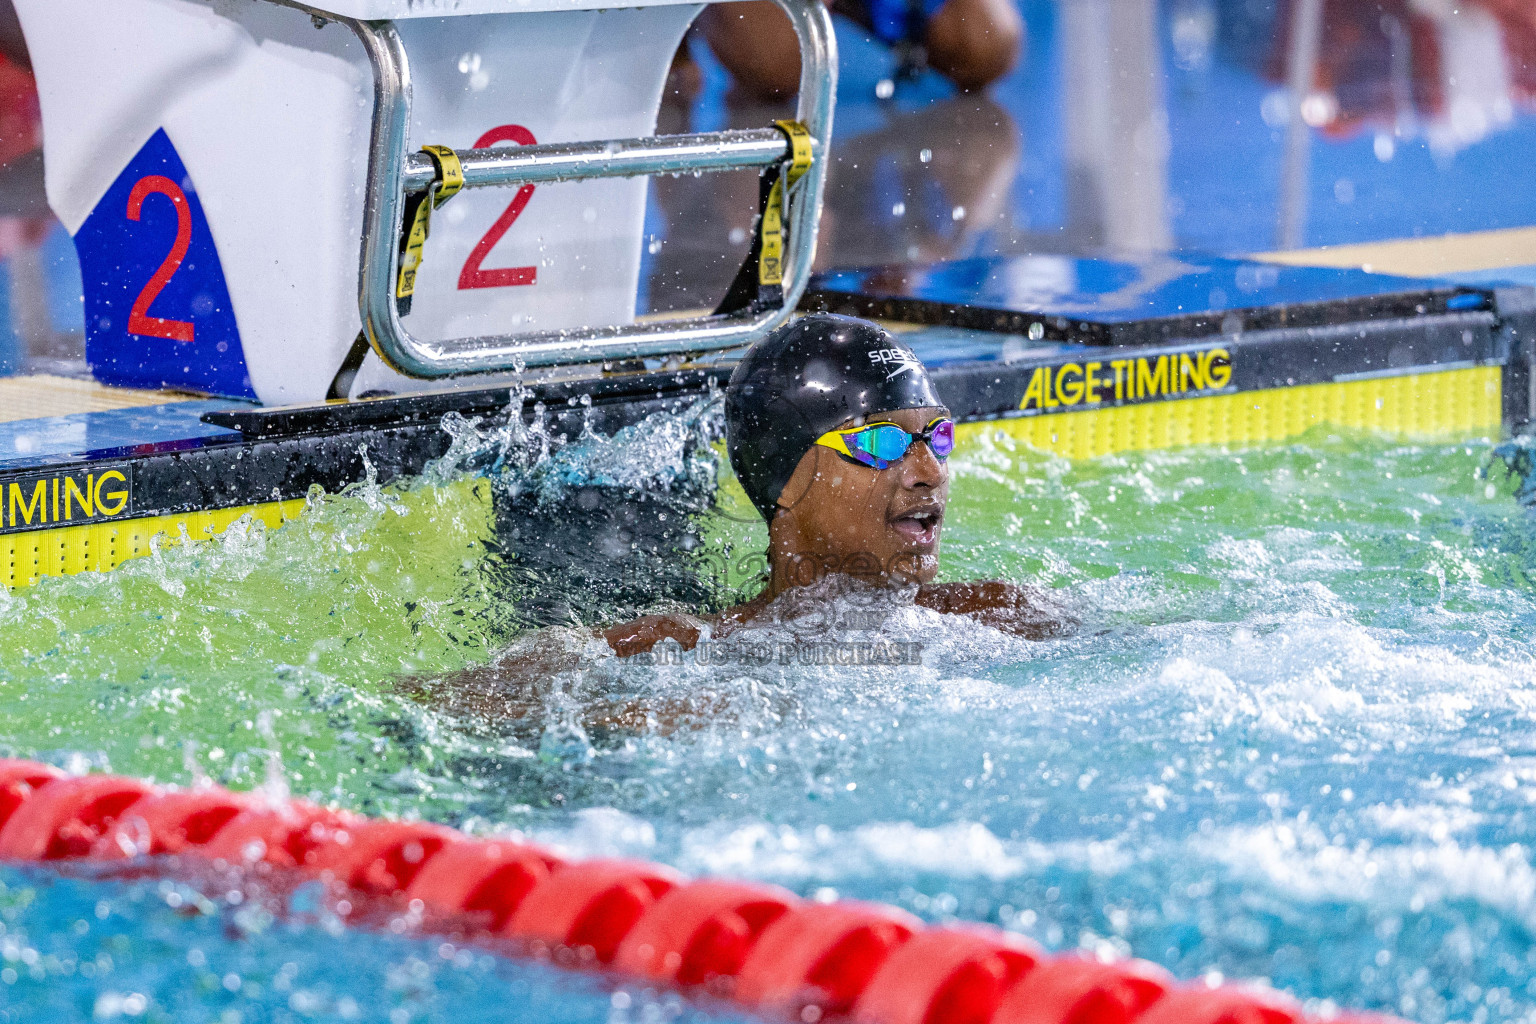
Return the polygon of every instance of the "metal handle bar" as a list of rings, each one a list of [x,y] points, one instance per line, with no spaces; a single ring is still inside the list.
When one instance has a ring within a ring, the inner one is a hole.
[[[456,151],[462,166],[465,187],[489,187],[614,177],[721,171],[771,166],[789,159],[789,142],[778,129],[753,129],[588,142],[562,143]],[[419,152],[410,155],[402,179],[405,194],[426,190],[435,179],[437,169],[429,156]],[[818,157],[819,145],[812,139],[813,160]]]
[[[789,232],[783,306],[763,312],[431,341],[414,337],[401,320],[394,297],[399,235],[411,155],[406,151],[411,102],[410,70],[403,44],[392,23],[330,17],[348,25],[365,47],[373,67],[375,94],[360,270],[360,313],[367,338],[380,357],[397,372],[420,378],[437,378],[531,367],[710,351],[746,344],[786,321],[803,293],[810,273],[825,179],[837,74],[835,39],[830,15],[821,0],[775,0],[791,19],[801,47],[802,66],[797,119],[807,127],[818,156],[792,193],[786,219]],[[572,155],[557,161],[560,179],[652,173],[642,169],[649,160],[667,160],[660,173],[718,169],[757,151],[767,137],[745,132],[752,140],[731,141],[723,150],[706,142],[690,152],[696,163],[678,159],[688,143],[664,157],[670,143],[656,139],[594,144],[600,154],[583,169]],[[531,173],[527,154],[495,152],[499,184],[537,179],[510,175]],[[764,150],[761,163],[771,163],[775,157]],[[304,6],[294,0],[275,0],[291,6]],[[762,166],[754,160],[735,166]]]

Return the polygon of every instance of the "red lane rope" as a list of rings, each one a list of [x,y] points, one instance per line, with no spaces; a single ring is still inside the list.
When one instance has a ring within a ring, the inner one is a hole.
[[[710,992],[751,1009],[812,1024],[834,1014],[858,1024],[1310,1024],[1299,1003],[1275,991],[1177,983],[1166,971],[1140,959],[1106,963],[1076,955],[1050,956],[1028,939],[986,926],[929,926],[894,907],[850,901],[815,904],[772,885],[711,879],[689,880],[667,867],[630,860],[567,861],[537,846],[503,839],[479,840],[439,825],[370,819],[297,801],[273,802],[211,786],[192,790],[162,789],[131,778],[102,775],[69,776],[36,762],[0,759],[0,859],[18,861],[113,860],[164,855],[195,856],[213,865],[245,870],[286,871],[318,880],[347,898],[337,906],[405,906],[418,912],[424,929],[474,937],[511,939],[524,952],[567,966],[609,970],[641,981]],[[1345,1014],[1339,1024],[1397,1024],[1391,1018]]]

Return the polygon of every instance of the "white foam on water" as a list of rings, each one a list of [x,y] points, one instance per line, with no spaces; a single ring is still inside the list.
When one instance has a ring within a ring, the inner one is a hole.
[[[1153,627],[1152,636],[1162,638],[1169,655],[1145,685],[1148,691],[1178,707],[1191,737],[1247,723],[1267,734],[1311,742],[1328,733],[1390,744],[1448,736],[1465,729],[1471,715],[1501,711],[1531,722],[1532,701],[1536,696],[1536,659],[1531,652],[1473,659],[1439,642],[1425,642],[1402,631],[1362,626],[1341,618],[1293,613],[1231,627],[1213,625]]]
[[[1282,575],[1294,579],[1308,579],[1317,575],[1362,569],[1362,562],[1339,533],[1331,531],[1325,532],[1289,526],[1270,529],[1266,531],[1266,547],[1273,552]]]
[[[1490,846],[1450,839],[1390,844],[1330,835],[1315,823],[1288,819],[1259,826],[1222,829],[1191,844],[1195,853],[1230,870],[1238,878],[1265,885],[1295,903],[1336,902],[1369,906],[1375,911],[1422,912],[1427,906],[1467,898],[1536,928],[1536,871],[1531,862],[1531,851],[1522,844]]]
[[[1224,537],[1206,546],[1206,553],[1212,559],[1226,564],[1252,578],[1258,578],[1260,571],[1275,565],[1275,556],[1262,539]]]
[[[871,822],[844,831],[821,825],[806,829],[763,822],[689,830],[680,840],[678,864],[690,872],[763,878],[800,887],[809,882],[839,884],[861,879],[905,878],[924,874],[951,879],[1010,880],[1057,866],[1109,876],[1126,869],[1136,859],[1118,842],[1069,841],[1053,843],[1001,839],[980,823],[959,821],[935,827],[922,827],[909,822]]]
[[[1362,809],[1362,819],[1383,833],[1397,833],[1409,839],[1426,839],[1438,844],[1446,841],[1452,836],[1464,835],[1486,820],[1485,816],[1468,805],[1472,799],[1469,793],[1461,792],[1445,794],[1449,801],[1458,797],[1467,802],[1415,803],[1398,800],[1390,804],[1380,803]]]
[[[619,857],[645,858],[653,855],[656,844],[655,826],[644,819],[613,808],[593,807],[574,811],[568,825],[562,828],[542,829],[532,832],[529,838],[571,858]]]

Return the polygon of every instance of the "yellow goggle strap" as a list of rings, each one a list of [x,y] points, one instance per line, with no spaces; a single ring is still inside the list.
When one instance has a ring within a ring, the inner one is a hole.
[[[856,427],[837,429],[828,432],[817,438],[814,444],[826,447],[865,465],[847,444],[847,438],[868,429],[881,426],[893,426],[905,433],[912,434],[898,424],[890,421],[876,421]],[[923,434],[932,429],[937,424],[952,417],[946,416],[937,416],[925,426]],[[874,457],[872,453],[862,452],[866,457]],[[880,461],[893,461],[881,459]]]
[[[815,444],[831,449],[850,458],[854,457],[853,451],[848,447],[846,439],[849,435],[855,434],[871,426],[876,426],[881,424],[867,424],[858,428],[837,429],[824,434],[816,440]]]
[[[759,222],[760,254],[758,265],[758,282],[760,287],[782,287],[783,273],[783,257],[786,241],[785,219],[787,194],[810,167],[811,159],[810,135],[804,125],[796,121],[780,120],[774,123],[790,142],[790,157],[771,184]]]
[[[760,210],[756,222],[751,248],[742,266],[715,312],[719,315],[749,311],[754,312],[783,306],[784,253],[787,245],[787,224],[786,211],[788,194],[812,165],[811,137],[804,125],[797,121],[779,120],[774,125],[789,141],[788,157],[779,164],[765,170],[760,179]]]
[[[436,178],[427,190],[410,196],[405,206],[396,293],[397,305],[402,316],[410,312],[417,276],[424,258],[424,246],[430,232],[431,212],[443,205],[463,188],[464,176],[461,163],[456,153],[448,146],[428,145],[422,147],[432,160],[436,169]]]
[[[824,434],[816,440],[815,444],[827,447],[846,455],[853,456],[853,451],[847,446],[846,438],[866,430],[881,426],[891,426],[906,432],[900,425],[890,421],[874,421],[855,427],[835,429]],[[939,417],[928,423],[929,428],[946,417]]]

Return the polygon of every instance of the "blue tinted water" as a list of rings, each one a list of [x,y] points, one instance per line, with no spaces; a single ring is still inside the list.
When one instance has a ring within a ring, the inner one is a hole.
[[[547,1024],[702,1024],[727,1018],[667,994],[569,973],[444,942],[347,929],[324,910],[278,917],[235,892],[208,894],[165,880],[111,881],[6,867],[0,875],[0,1021],[164,1021],[233,1024],[327,1020],[404,1024],[409,1021],[520,1022]]]

